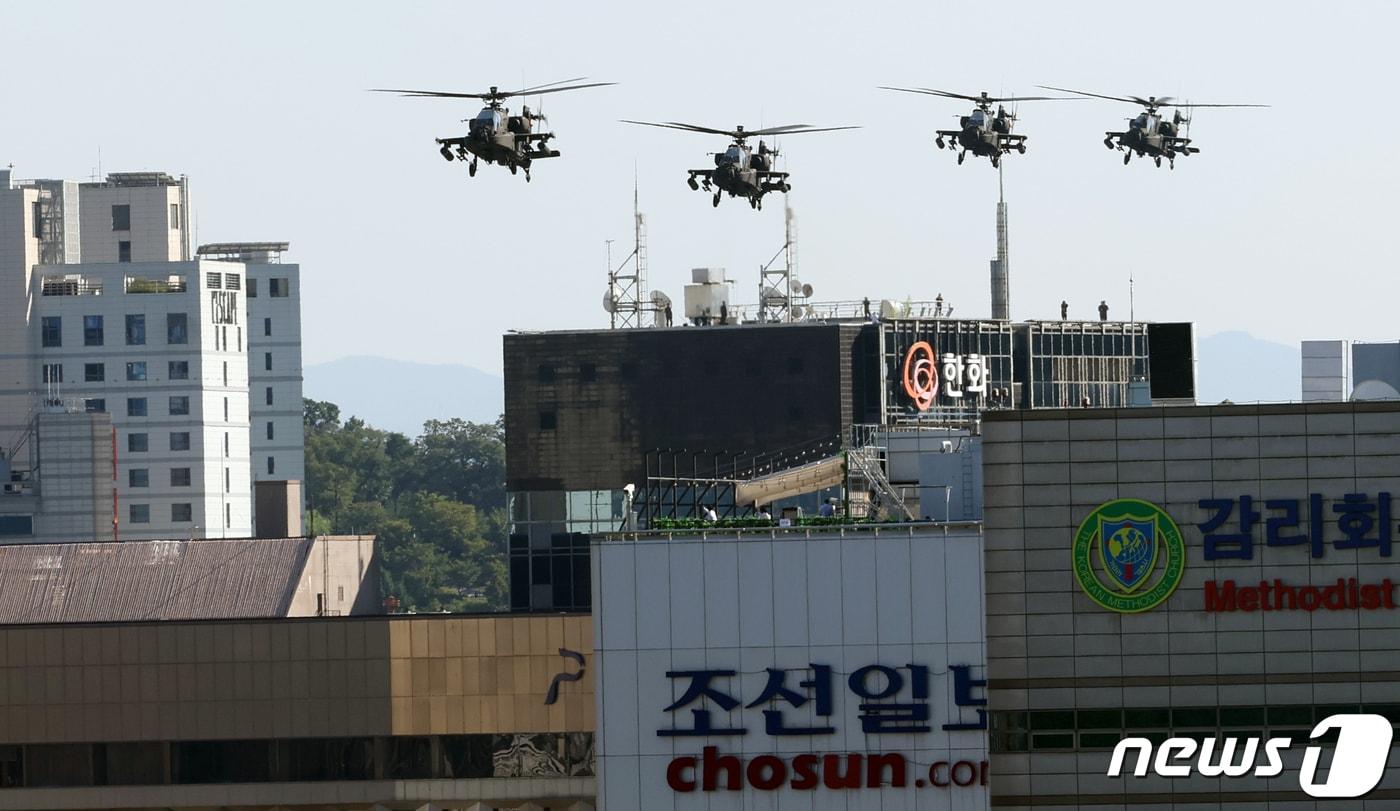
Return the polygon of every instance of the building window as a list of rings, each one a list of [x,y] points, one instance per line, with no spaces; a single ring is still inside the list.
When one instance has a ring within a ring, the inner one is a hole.
[[[224,457],[227,458],[230,456],[230,436],[229,432],[225,431],[223,437],[224,453]]]
[[[228,385],[228,362],[224,361],[222,364],[222,374],[223,384],[226,388]]]
[[[187,523],[192,522],[192,505],[189,503],[175,503],[171,505],[171,519],[172,523]]]
[[[42,347],[61,347],[62,343],[61,326],[61,317],[53,316],[44,316],[41,321],[41,325]]]
[[[206,272],[206,287],[210,289],[222,289],[222,274],[217,272]]]
[[[229,408],[229,398],[224,396],[223,401],[223,408],[224,422],[229,422],[230,409]]]
[[[147,364],[144,360],[137,362],[128,362],[126,365],[126,380],[131,381],[143,381],[147,380]]]
[[[272,297],[288,297],[289,293],[289,286],[287,278],[269,278],[269,295]]]
[[[225,507],[226,529],[231,527],[231,505],[227,504],[226,503]]]
[[[63,383],[63,369],[62,364],[44,364],[42,371],[43,382],[48,384]]]
[[[190,450],[191,443],[190,439],[191,435],[190,432],[171,432],[169,435],[169,446],[171,451],[186,451]]]
[[[146,327],[144,315],[126,315],[125,319],[126,331],[126,345],[145,345],[146,341]]]
[[[243,327],[239,326],[236,329],[237,340],[236,351],[241,354],[243,351],[242,328]]]
[[[105,364],[101,363],[86,363],[84,369],[84,382],[104,382],[105,378]]]
[[[269,386],[265,388],[265,404],[269,406],[273,405],[274,401],[273,388]]]
[[[88,315],[84,317],[84,342],[85,346],[102,346],[104,343],[104,318],[100,315]]]
[[[247,279],[246,292],[246,296],[249,298],[258,297],[257,289],[258,291],[257,279],[251,277]]]
[[[266,423],[266,436],[268,440],[274,440],[274,424],[271,420]]]
[[[146,417],[148,412],[147,405],[147,398],[141,397],[137,398],[127,398],[127,416],[132,417]]]
[[[232,290],[241,290],[241,276],[237,274],[227,273],[224,276],[224,281],[225,289]]]
[[[271,371],[273,367],[272,364],[272,353],[266,352],[264,355],[264,367],[266,371]]]
[[[167,344],[188,344],[188,324],[187,313],[168,313],[167,318]]]
[[[275,460],[273,456],[267,456],[267,475],[275,475]]]
[[[555,430],[557,426],[557,412],[553,411],[541,411],[539,414],[539,426],[540,430]]]
[[[89,398],[84,401],[85,411],[90,412],[106,412],[105,398]]]
[[[149,436],[145,433],[130,433],[128,436],[128,452],[135,453],[147,452],[149,445]]]
[[[180,230],[180,205],[172,202],[169,206],[170,220],[170,228],[173,230]]]
[[[129,522],[133,524],[146,524],[150,523],[150,508],[148,504],[131,504],[129,507]]]
[[[132,261],[131,248],[131,241],[118,241],[118,263],[129,263]]]
[[[228,467],[224,469],[225,477],[225,492],[227,493],[231,492],[231,471]]]
[[[149,470],[144,468],[133,468],[128,471],[128,486],[132,488],[144,488],[149,486]]]
[[[31,211],[32,219],[32,239],[43,239],[43,205],[39,200],[32,203]]]
[[[170,475],[170,485],[173,487],[187,487],[191,486],[191,468],[185,467],[171,468]]]
[[[272,336],[272,319],[269,317],[265,317],[263,326],[264,328],[264,336]]]
[[[130,223],[130,205],[114,205],[111,207],[112,217],[112,231],[127,231],[131,230]]]
[[[188,361],[168,361],[168,380],[187,380],[189,376],[189,365]]]
[[[171,396],[168,403],[169,409],[170,416],[181,416],[189,414],[189,396]]]

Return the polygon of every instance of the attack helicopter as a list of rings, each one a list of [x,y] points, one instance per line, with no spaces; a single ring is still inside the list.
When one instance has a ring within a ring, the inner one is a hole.
[[[1135,152],[1138,157],[1151,157],[1158,168],[1165,157],[1170,168],[1174,169],[1175,157],[1187,157],[1201,151],[1198,147],[1191,146],[1192,140],[1188,135],[1191,121],[1189,113],[1182,113],[1196,108],[1267,107],[1271,105],[1240,103],[1224,104],[1177,102],[1173,97],[1149,97],[1145,99],[1137,96],[1116,97],[1063,88],[1040,86],[1044,89],[1073,93],[1082,96],[1137,104],[1146,108],[1137,117],[1129,119],[1128,129],[1121,131],[1107,131],[1103,144],[1108,148],[1123,151],[1123,164],[1127,165]],[[1168,120],[1159,113],[1159,108],[1174,107],[1172,118]]]
[[[927,88],[908,88],[881,86],[880,89],[973,101],[976,106],[970,115],[960,117],[958,130],[937,130],[935,142],[939,149],[962,149],[957,154],[957,164],[962,164],[968,151],[978,157],[989,157],[992,167],[999,167],[1002,155],[1014,151],[1024,155],[1026,148],[1026,136],[1012,133],[1017,117],[1015,112],[1008,112],[1004,106],[1006,102],[1053,100],[1070,100],[1062,97],[991,97],[984,90],[978,97]],[[993,103],[998,106],[995,114],[990,110]]]
[[[724,152],[714,153],[715,169],[689,169],[688,184],[692,190],[714,191],[711,205],[718,207],[723,193],[747,199],[753,209],[762,209],[762,196],[769,192],[787,192],[791,188],[787,181],[789,173],[776,171],[774,167],[779,151],[760,140],[756,151],[747,144],[747,138],[831,131],[858,128],[850,126],[817,128],[804,124],[747,130],[741,125],[732,130],[724,130],[677,122],[658,123],[629,120],[622,120],[626,123],[727,136],[734,141]]]
[[[535,95],[611,85],[616,83],[608,82],[568,84],[585,80],[586,76],[517,90],[501,91],[494,85],[485,93],[466,93],[418,90],[375,89],[371,92],[395,93],[411,98],[466,98],[483,100],[486,104],[473,119],[463,119],[469,124],[466,136],[435,139],[443,159],[468,161],[468,175],[475,176],[479,159],[507,166],[513,175],[523,168],[528,183],[533,160],[557,157],[561,154],[547,143],[555,137],[554,132],[535,132],[535,122],[548,122],[543,114],[532,111],[523,103],[520,115],[511,115],[508,107],[503,107],[501,101],[516,96]]]

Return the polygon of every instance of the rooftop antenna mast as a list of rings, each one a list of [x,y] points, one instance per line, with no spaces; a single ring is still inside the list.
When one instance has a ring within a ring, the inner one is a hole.
[[[1009,258],[1007,212],[1004,197],[1003,166],[998,165],[998,181],[999,197],[997,207],[996,229],[997,243],[997,257],[991,263],[991,289],[992,319],[1010,320],[1009,287]]]
[[[804,311],[801,304],[810,294],[810,287],[803,287],[798,274],[797,230],[795,214],[785,196],[785,242],[782,248],[768,263],[760,268],[759,320],[763,322],[791,322],[800,319]],[[784,256],[784,266],[773,267],[779,255]]]
[[[608,289],[604,299],[604,308],[610,313],[610,328],[638,328],[643,326],[644,314],[655,309],[651,300],[646,297],[646,229],[645,216],[640,212],[637,180],[634,175],[634,250],[614,269],[609,250],[609,264]]]

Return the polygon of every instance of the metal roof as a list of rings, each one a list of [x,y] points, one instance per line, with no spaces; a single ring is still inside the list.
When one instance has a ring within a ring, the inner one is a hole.
[[[26,544],[0,546],[0,624],[17,624],[286,617],[313,542],[310,538],[273,539],[136,541],[116,543]]]

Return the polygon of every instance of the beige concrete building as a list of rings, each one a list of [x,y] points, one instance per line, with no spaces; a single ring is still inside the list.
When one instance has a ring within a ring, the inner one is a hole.
[[[229,808],[408,809],[431,803],[438,808],[592,808],[594,711],[591,623],[588,615],[476,617],[446,615],[98,624],[0,628],[0,809]]]

